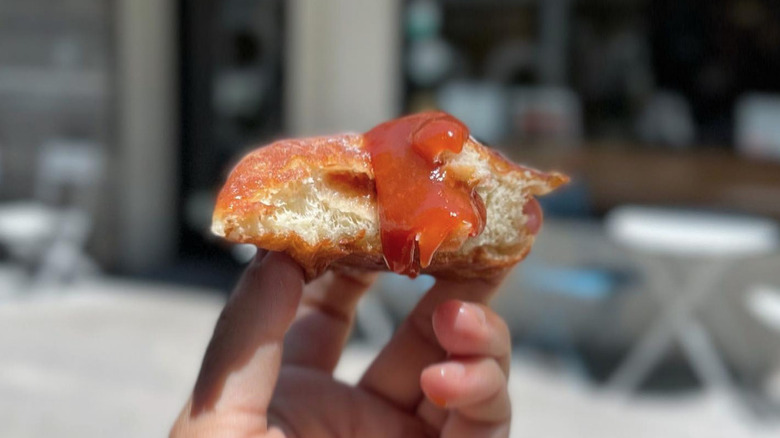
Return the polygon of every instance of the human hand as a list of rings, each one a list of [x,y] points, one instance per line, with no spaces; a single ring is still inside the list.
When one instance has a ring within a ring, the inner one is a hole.
[[[171,437],[240,436],[285,438],[336,437],[508,437],[511,412],[507,387],[511,342],[505,322],[485,305],[505,276],[466,282],[438,281],[424,296],[376,358],[355,387],[335,380],[332,374],[350,332],[358,300],[374,281],[375,274],[349,275],[330,272],[304,287],[302,268],[282,253],[259,254],[245,273],[222,312],[205,355],[193,393],[171,431]]]

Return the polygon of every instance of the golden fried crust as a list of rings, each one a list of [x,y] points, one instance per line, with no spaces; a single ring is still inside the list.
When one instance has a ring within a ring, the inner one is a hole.
[[[276,207],[262,202],[269,194],[279,191],[288,183],[303,180],[324,169],[331,173],[365,174],[371,185],[352,188],[356,190],[367,190],[367,196],[374,205],[373,172],[370,155],[363,147],[363,136],[359,134],[344,134],[333,136],[283,140],[255,150],[242,159],[229,176],[218,197],[214,213],[212,231],[234,242],[249,243],[268,250],[286,252],[304,268],[309,279],[317,276],[330,267],[337,269],[354,268],[373,270],[387,270],[378,238],[366,238],[366,229],[338,242],[322,240],[312,244],[294,233],[277,233],[272,230],[261,234],[252,232],[240,226],[253,218],[272,214]],[[534,237],[528,234],[516,247],[501,249],[500,255],[477,246],[469,251],[436,252],[430,266],[421,272],[442,278],[461,279],[488,277],[522,260],[529,253]],[[556,173],[545,173],[513,163],[496,152],[470,139],[465,146],[478,151],[480,159],[489,163],[492,172],[524,180],[529,195],[542,195],[569,181],[566,176]],[[460,180],[467,181],[473,177],[473,168],[450,167],[448,171]]]
[[[258,195],[279,187],[290,181],[305,179],[310,176],[313,168],[343,169],[352,172],[365,172],[374,177],[369,154],[363,147],[363,136],[358,134],[343,134],[333,136],[282,140],[254,150],[244,157],[233,170],[217,199],[214,215],[215,220],[222,218],[226,215],[243,215],[263,213],[267,206],[257,203]]]

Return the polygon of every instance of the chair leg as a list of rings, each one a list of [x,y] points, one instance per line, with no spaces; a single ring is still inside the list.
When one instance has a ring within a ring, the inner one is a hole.
[[[620,393],[630,393],[635,391],[649,373],[658,363],[672,342],[676,328],[667,322],[669,318],[659,318],[653,326],[641,339],[630,352],[628,356],[610,377],[606,385],[607,389]]]
[[[72,281],[81,273],[81,269],[88,258],[84,250],[91,229],[92,221],[84,212],[75,209],[64,212],[59,229],[50,247],[44,254],[34,280],[36,285],[42,285]]]
[[[721,384],[729,380],[718,354],[711,348],[711,343],[702,340],[704,329],[700,326],[686,335],[686,324],[695,321],[692,314],[697,304],[713,290],[714,283],[722,269],[721,263],[706,263],[697,269],[679,291],[680,295],[672,298],[669,291],[657,291],[657,295],[663,300],[664,309],[662,314],[642,338],[630,352],[628,357],[608,380],[607,387],[612,390],[622,392],[631,392],[637,389],[650,371],[657,365],[672,342],[675,336],[679,337],[697,372],[704,372],[700,376],[707,384],[711,379]],[[653,276],[663,276],[651,259],[643,264]],[[664,288],[672,286],[656,279],[651,286],[657,287],[664,284]],[[713,358],[718,364],[711,366],[704,366],[704,362]],[[702,354],[702,349],[708,350]]]
[[[696,373],[703,381],[706,386],[717,389],[731,389],[731,379],[728,369],[722,360],[708,333],[700,322],[696,320],[691,320],[687,322],[679,333],[680,340],[690,362]]]

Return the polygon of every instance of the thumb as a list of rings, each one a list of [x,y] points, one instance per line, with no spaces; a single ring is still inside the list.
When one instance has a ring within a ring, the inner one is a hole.
[[[221,314],[210,342],[189,404],[181,418],[191,426],[201,422],[214,425],[226,421],[232,425],[247,424],[244,420],[251,420],[254,429],[258,426],[266,428],[266,412],[271,399],[281,363],[283,338],[295,315],[301,296],[304,278],[302,270],[292,259],[282,253],[269,253],[264,257],[260,253],[245,272]],[[237,415],[247,417],[247,413],[250,418],[233,418]]]

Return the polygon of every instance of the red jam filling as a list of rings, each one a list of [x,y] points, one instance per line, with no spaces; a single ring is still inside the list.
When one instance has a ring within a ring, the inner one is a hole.
[[[459,154],[469,136],[468,128],[460,121],[448,114],[440,112],[427,112],[389,121],[374,128],[365,134],[366,146],[371,156],[375,176],[381,235],[384,257],[388,267],[396,273],[414,276],[430,264],[435,252],[444,243],[459,238],[461,244],[466,238],[478,235],[484,227],[485,219],[484,205],[472,188],[461,182],[449,177],[440,162],[440,155],[444,150]]]

